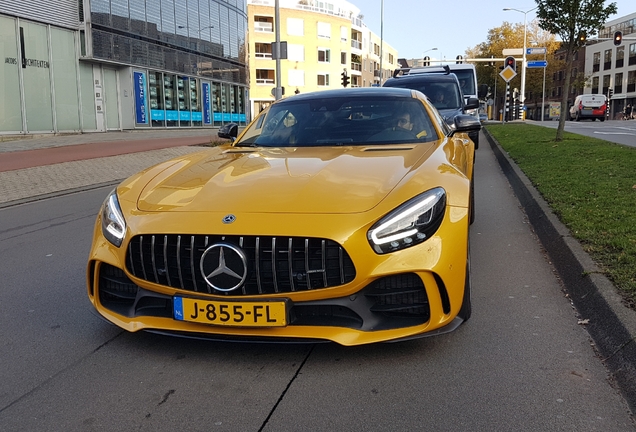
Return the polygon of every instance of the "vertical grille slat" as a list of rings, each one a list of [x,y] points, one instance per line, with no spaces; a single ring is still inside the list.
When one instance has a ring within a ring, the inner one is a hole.
[[[190,267],[191,271],[192,281],[194,287],[194,291],[198,291],[198,290],[195,273],[194,257],[195,251],[195,236],[191,236],[190,249]]]
[[[257,280],[258,294],[262,294],[261,272],[260,267],[260,238],[258,237],[256,238],[255,249],[255,254],[256,274]]]
[[[151,238],[151,260],[154,278],[156,283],[159,283],[159,279],[157,269],[156,262],[155,241],[155,237],[154,234]]]
[[[295,291],[294,283],[293,270],[293,238],[289,238],[288,243],[288,251],[287,249],[288,257],[288,267],[289,267],[288,271],[289,277],[290,289],[292,292]]]
[[[128,247],[126,261],[129,272],[136,278],[182,290],[194,292],[206,292],[219,295],[238,296],[246,295],[251,296],[304,291],[318,289],[329,288],[349,283],[355,278],[355,268],[351,259],[342,246],[328,239],[293,237],[255,236],[188,235],[166,234],[147,234],[132,238]],[[201,272],[200,261],[207,248],[222,241],[240,247],[247,257],[248,277],[242,287],[232,292],[217,291],[208,284]]]
[[[311,282],[310,274],[309,255],[309,239],[305,239],[305,249],[304,253],[305,261],[305,269],[306,277],[307,289],[310,290],[312,289]]]
[[[277,273],[276,260],[276,238],[274,237],[272,238],[271,247],[271,252],[272,258],[271,256],[272,273],[274,292],[278,293]]]
[[[168,261],[167,256],[168,258],[168,236],[164,235],[163,251],[164,265],[168,285],[172,288],[172,286],[169,269]]]
[[[185,287],[183,280],[182,272],[181,257],[181,235],[177,236],[176,255],[177,264],[180,287]]]
[[[143,279],[148,280],[146,271],[145,267],[143,249],[143,236],[140,236],[139,244],[139,248],[140,258],[142,269]]]

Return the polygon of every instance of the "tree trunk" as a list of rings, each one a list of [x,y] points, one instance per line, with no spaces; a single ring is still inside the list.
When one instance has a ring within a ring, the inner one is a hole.
[[[563,134],[566,120],[569,116],[568,99],[570,91],[571,75],[573,67],[572,61],[574,48],[574,43],[569,43],[566,52],[566,57],[565,61],[566,65],[565,76],[565,82],[562,90],[561,111],[560,109],[559,123],[556,136],[555,141],[559,142],[563,140]]]

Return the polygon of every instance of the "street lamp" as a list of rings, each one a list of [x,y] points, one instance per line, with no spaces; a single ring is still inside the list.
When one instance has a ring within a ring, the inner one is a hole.
[[[538,8],[537,6],[533,8],[525,11],[513,8],[504,8],[503,11],[515,11],[524,14],[524,30],[522,64],[521,85],[520,96],[520,100],[522,108],[525,107],[525,89],[526,67],[526,44],[527,22],[527,13],[528,13]],[[525,120],[525,113],[524,111],[523,119]]]
[[[438,48],[436,47],[434,48],[432,48],[424,51],[423,54],[422,63],[424,67],[425,65],[425,58],[424,54],[425,54],[430,51],[438,50]]]

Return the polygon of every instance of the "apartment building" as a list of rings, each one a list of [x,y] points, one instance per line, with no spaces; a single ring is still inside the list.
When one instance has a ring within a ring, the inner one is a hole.
[[[603,94],[610,96],[610,119],[618,119],[624,107],[628,104],[632,106],[636,103],[636,12],[620,18],[607,22],[598,35],[599,42],[586,47],[585,74],[590,77],[584,93]],[[618,31],[622,32],[623,39],[620,45],[614,45],[614,34]]]
[[[279,21],[280,41],[286,43],[286,59],[281,60],[281,85],[284,89],[284,98],[294,94],[342,87],[341,75],[345,70],[349,78],[351,87],[366,87],[381,84],[397,67],[397,52],[364,24],[360,9],[345,0],[279,0]],[[276,61],[272,55],[272,45],[275,41],[275,0],[247,0],[250,85],[250,104],[253,113],[257,113],[275,100],[272,91],[276,84]]]

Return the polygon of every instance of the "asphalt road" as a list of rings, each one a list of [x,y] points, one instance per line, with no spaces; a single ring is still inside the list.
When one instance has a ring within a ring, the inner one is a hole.
[[[103,188],[0,209],[0,391],[0,431],[174,431],[415,431],[635,431],[627,405],[610,381],[608,371],[597,356],[586,329],[579,321],[488,145],[476,152],[476,221],[471,230],[473,285],[473,318],[454,333],[407,342],[347,348],[332,344],[300,345],[243,344],[205,342],[145,334],[127,334],[94,316],[85,293],[85,267],[95,215],[109,188]]]
[[[566,121],[565,126],[565,131],[575,133],[586,136],[593,137],[628,146],[636,147],[636,120],[620,121],[622,120],[609,120],[604,122],[588,120],[582,120],[578,122],[574,121]],[[532,123],[556,129],[558,126],[558,121],[546,121],[542,122],[532,122]]]

